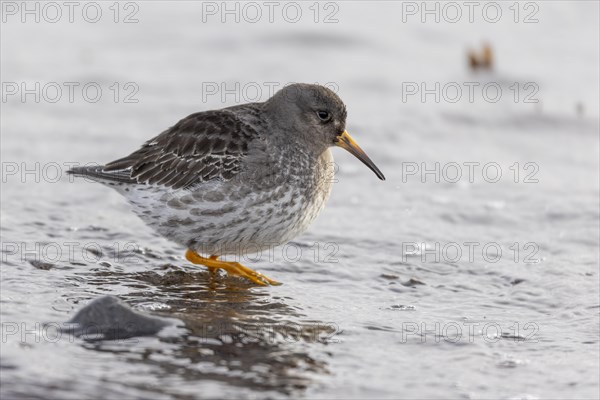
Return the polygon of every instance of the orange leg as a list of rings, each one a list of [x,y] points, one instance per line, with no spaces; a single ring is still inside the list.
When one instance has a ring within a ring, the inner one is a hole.
[[[185,255],[187,260],[194,264],[206,266],[211,272],[215,272],[218,269],[223,269],[231,275],[243,277],[259,285],[280,285],[280,283],[270,279],[265,276],[246,267],[236,262],[231,262],[219,261],[217,256],[212,255],[208,258],[202,257],[192,250],[188,249]]]
[[[218,269],[219,268],[208,266],[206,266],[208,270],[209,270],[211,274],[215,274]],[[218,260],[218,256],[214,255],[212,255],[208,258],[211,260]],[[186,252],[186,258],[193,263],[193,261],[191,261],[188,257]]]

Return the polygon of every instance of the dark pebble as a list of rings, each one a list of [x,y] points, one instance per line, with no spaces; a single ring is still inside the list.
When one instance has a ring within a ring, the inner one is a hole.
[[[157,333],[166,326],[172,323],[164,319],[139,313],[134,311],[114,296],[104,296],[93,301],[76,313],[76,314],[68,323],[73,324],[71,333],[75,336],[88,341],[124,339],[141,336],[149,336]]]

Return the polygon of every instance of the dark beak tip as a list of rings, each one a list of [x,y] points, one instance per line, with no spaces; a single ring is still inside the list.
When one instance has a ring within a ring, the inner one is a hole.
[[[349,152],[357,158],[370,169],[373,171],[380,180],[384,181],[386,180],[384,175],[367,155],[353,140],[345,130],[342,134],[335,138],[334,145],[338,146],[343,148]]]

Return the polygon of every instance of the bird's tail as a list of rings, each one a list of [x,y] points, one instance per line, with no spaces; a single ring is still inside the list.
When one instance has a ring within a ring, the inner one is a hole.
[[[128,170],[112,171],[108,172],[104,170],[105,166],[84,166],[80,167],[75,167],[67,171],[67,174],[73,175],[77,177],[83,177],[102,183],[116,182],[123,183],[136,183],[136,180],[132,179]]]

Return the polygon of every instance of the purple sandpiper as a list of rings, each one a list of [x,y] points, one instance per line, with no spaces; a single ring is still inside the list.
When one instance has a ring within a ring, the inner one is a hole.
[[[382,181],[386,178],[346,131],[346,107],[334,92],[322,86],[307,84],[292,84],[280,90],[265,102],[245,104],[222,109],[192,114],[144,144],[140,149],[125,157],[101,166],[72,168],[69,172],[113,187],[132,204],[134,212],[147,224],[165,237],[187,248],[186,257],[192,263],[206,266],[212,271],[220,269],[262,285],[279,283],[234,261],[218,260],[220,256],[258,252],[286,243],[307,229],[321,211],[331,191],[334,166],[330,147],[339,146],[350,152],[371,169]]]

